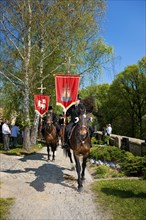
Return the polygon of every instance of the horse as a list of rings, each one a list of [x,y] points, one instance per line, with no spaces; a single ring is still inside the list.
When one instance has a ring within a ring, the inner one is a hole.
[[[91,145],[91,138],[90,134],[89,125],[91,118],[89,114],[86,114],[85,112],[78,116],[77,118],[76,124],[73,128],[70,135],[68,143],[69,143],[69,149],[65,150],[70,152],[70,150],[72,150],[76,166],[76,170],[78,178],[77,179],[78,187],[78,191],[82,191],[83,187],[83,180],[85,180],[85,171],[87,160],[89,156]],[[82,164],[81,164],[80,160],[80,156],[82,156]],[[70,160],[72,160],[71,157]],[[70,155],[69,153],[68,155]],[[82,165],[82,169],[81,168]]]
[[[52,156],[52,160],[55,160],[55,153],[57,149],[58,141],[58,137],[56,128],[53,124],[51,115],[47,117],[46,120],[46,124],[44,134],[44,138],[47,146],[48,160],[49,162],[50,158],[50,148],[51,146],[51,150],[53,154]]]

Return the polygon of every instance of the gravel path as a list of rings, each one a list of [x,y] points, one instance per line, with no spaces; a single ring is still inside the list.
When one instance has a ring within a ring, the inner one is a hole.
[[[9,198],[7,197],[15,198],[15,202],[10,211],[9,220],[78,220],[109,220],[113,219],[106,213],[106,208],[101,207],[100,204],[95,203],[94,199],[95,199],[90,189],[90,185],[93,181],[88,171],[86,169],[86,179],[84,185],[84,190],[80,194],[77,190],[77,185],[76,178],[77,176],[75,171],[71,171],[69,159],[64,156],[63,151],[59,146],[57,150],[56,156],[56,160],[52,162],[47,162],[47,151],[45,146],[39,153],[33,155],[24,157],[14,156],[10,156],[2,154],[0,155],[1,159],[1,195],[2,198]]]

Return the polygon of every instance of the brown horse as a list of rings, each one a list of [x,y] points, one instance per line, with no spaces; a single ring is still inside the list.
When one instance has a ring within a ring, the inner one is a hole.
[[[85,178],[85,171],[87,159],[89,155],[91,146],[91,141],[89,128],[89,124],[91,119],[89,114],[83,113],[78,117],[78,121],[74,127],[73,128],[70,135],[69,142],[69,152],[71,148],[73,151],[74,158],[76,165],[76,169],[78,177],[77,181],[78,183],[78,190],[81,191],[83,186],[83,181]],[[80,157],[81,156],[83,157],[82,162],[82,168],[81,170]],[[71,161],[71,158],[70,159]]]
[[[53,154],[52,156],[52,160],[55,160],[55,153],[57,149],[58,141],[58,137],[56,129],[56,128],[53,124],[51,115],[50,117],[49,115],[46,119],[46,123],[44,135],[44,138],[46,142],[48,155],[48,160],[50,160],[50,148],[51,146],[51,150]]]

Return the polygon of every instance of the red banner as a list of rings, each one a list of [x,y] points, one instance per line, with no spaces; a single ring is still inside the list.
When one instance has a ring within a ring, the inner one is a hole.
[[[48,110],[49,103],[50,99],[50,96],[46,96],[41,94],[37,95],[34,95],[34,97],[35,111],[38,112],[42,117]]]
[[[63,74],[59,74],[55,76],[56,95],[56,104],[62,106],[65,112],[66,112],[68,108],[69,108],[74,104],[76,103],[77,99],[78,92],[80,80],[80,76],[79,75]]]

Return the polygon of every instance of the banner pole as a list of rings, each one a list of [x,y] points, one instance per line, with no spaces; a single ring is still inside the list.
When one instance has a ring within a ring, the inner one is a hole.
[[[64,117],[64,126],[66,126],[66,109],[65,109],[63,117]]]

